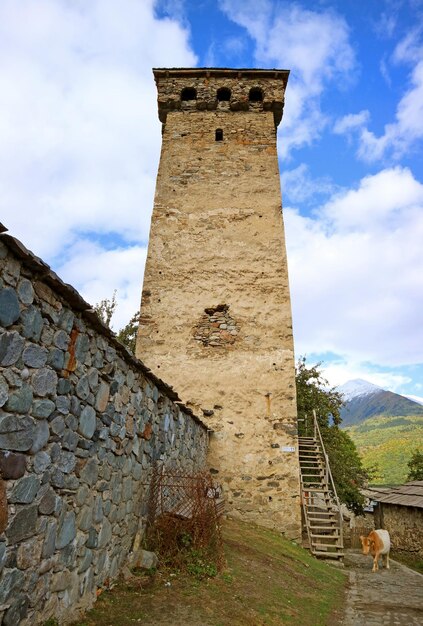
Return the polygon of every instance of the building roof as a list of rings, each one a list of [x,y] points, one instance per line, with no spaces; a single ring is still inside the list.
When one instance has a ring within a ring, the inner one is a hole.
[[[202,77],[208,77],[213,76],[217,77],[250,78],[277,78],[282,79],[287,82],[290,70],[280,69],[231,68],[221,68],[205,67],[197,68],[153,68],[153,72],[155,77],[162,76],[187,77],[191,76]]]
[[[385,491],[374,489],[372,489],[372,499],[381,503],[392,504],[400,506],[405,506],[423,508],[423,480],[421,481],[412,481],[400,486],[389,489]]]

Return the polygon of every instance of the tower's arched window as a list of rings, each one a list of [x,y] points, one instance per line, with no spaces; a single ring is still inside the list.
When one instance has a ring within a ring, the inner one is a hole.
[[[220,129],[216,129],[215,134],[215,140],[218,141],[223,141],[223,130],[219,128]]]
[[[181,100],[183,101],[196,100],[197,98],[197,93],[195,88],[191,87],[187,87],[182,90],[181,95]]]
[[[259,102],[263,100],[263,93],[261,88],[257,87],[254,87],[250,89],[249,96],[249,100],[252,102]]]
[[[230,101],[231,96],[231,92],[229,88],[225,87],[222,87],[217,90],[217,100],[220,101]]]

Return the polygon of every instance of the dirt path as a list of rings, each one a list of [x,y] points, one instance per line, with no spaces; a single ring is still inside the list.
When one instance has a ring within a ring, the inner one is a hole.
[[[354,551],[348,551],[345,560],[345,565],[350,577],[350,588],[347,595],[345,616],[341,622],[343,626],[423,626],[423,575],[418,573],[399,563],[391,560],[390,570],[382,569],[372,574],[372,559]]]

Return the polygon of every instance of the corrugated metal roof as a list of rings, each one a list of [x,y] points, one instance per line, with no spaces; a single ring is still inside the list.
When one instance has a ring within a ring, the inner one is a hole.
[[[392,488],[385,492],[374,490],[372,496],[373,499],[378,502],[403,506],[407,506],[423,508],[423,481],[412,481],[403,485]]]

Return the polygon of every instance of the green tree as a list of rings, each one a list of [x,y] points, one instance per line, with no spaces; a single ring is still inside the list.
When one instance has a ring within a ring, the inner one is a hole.
[[[409,472],[407,477],[407,481],[418,480],[423,482],[423,452],[419,449],[415,449],[412,453],[411,457],[407,464],[409,469]]]
[[[117,335],[118,339],[133,353],[135,354],[135,350],[137,334],[139,325],[139,321],[140,313],[135,313],[130,320],[127,325],[120,329]]]
[[[103,322],[108,326],[110,326],[111,320],[117,307],[116,295],[117,291],[115,288],[111,299],[105,299],[94,305],[94,309],[97,313]]]
[[[117,338],[133,353],[135,353],[136,338],[138,330],[140,313],[139,312],[134,314],[126,325],[117,332]],[[112,318],[118,305],[116,298],[117,290],[114,290],[111,300],[107,298],[102,300],[93,307],[99,316],[106,325],[110,326]]]
[[[343,398],[341,393],[329,387],[328,382],[323,376],[320,367],[320,363],[314,366],[308,366],[305,357],[301,357],[298,361],[296,367],[296,377],[297,401],[300,435],[311,435],[313,409],[315,410],[322,437],[329,460],[331,471],[339,498],[349,509],[358,514],[363,513],[364,498],[360,491],[367,483],[370,476],[370,471],[364,468],[362,462],[355,445],[348,433],[339,428],[341,421],[340,411],[343,405]]]

